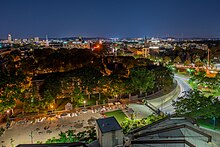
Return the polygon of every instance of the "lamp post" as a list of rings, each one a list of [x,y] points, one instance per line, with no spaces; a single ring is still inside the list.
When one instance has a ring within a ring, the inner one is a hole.
[[[9,116],[10,110],[7,110],[7,118],[9,121]]]
[[[31,131],[30,135],[29,135],[31,139],[31,144],[33,144],[33,131]]]
[[[54,105],[53,104],[51,105],[50,106],[51,109],[50,109],[53,114],[54,109]]]
[[[85,107],[86,101],[84,99],[83,104],[84,102],[84,109]]]

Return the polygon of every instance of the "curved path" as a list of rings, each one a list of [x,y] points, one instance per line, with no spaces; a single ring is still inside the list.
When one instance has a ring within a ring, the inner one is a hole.
[[[148,101],[162,111],[166,113],[173,114],[175,111],[173,106],[172,105],[172,101],[177,99],[178,97],[182,96],[184,91],[187,91],[191,89],[190,85],[186,82],[190,79],[189,78],[179,75],[175,74],[174,78],[178,83],[178,85],[180,89],[179,91],[181,91],[175,95],[171,96],[166,102],[163,102],[163,100],[159,98],[154,100],[150,100]]]
[[[179,94],[176,95],[171,98],[167,102],[163,103],[160,106],[159,104],[160,110],[161,110],[166,113],[173,114],[175,111],[173,106],[172,105],[172,100],[176,100],[179,96],[183,96],[184,93],[182,92],[190,90],[191,88],[189,84],[186,82],[190,79],[182,75],[176,74],[175,74],[174,78],[176,79],[180,88],[180,90]],[[202,132],[204,132],[212,136],[213,137],[212,142],[211,141],[208,145],[208,147],[220,147],[220,133],[218,131],[212,130],[205,128],[200,127]],[[154,104],[153,102],[152,104]]]
[[[183,96],[185,90],[186,91],[187,91],[191,89],[190,85],[186,82],[190,79],[189,78],[183,77],[175,74],[174,78],[175,78],[178,83],[178,84],[180,88],[180,92],[178,96],[176,96],[167,102],[163,104],[162,111],[166,112],[171,114],[175,112],[173,111],[175,111],[173,106],[172,105],[172,100],[176,100],[178,97]]]

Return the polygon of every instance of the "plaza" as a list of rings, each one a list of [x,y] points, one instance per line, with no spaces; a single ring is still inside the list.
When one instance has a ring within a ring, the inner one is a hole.
[[[44,142],[48,139],[54,137],[58,137],[58,135],[61,131],[63,132],[67,131],[71,129],[75,131],[77,134],[77,132],[81,132],[85,130],[90,126],[95,126],[95,123],[89,123],[89,120],[101,118],[101,114],[97,113],[92,113],[91,109],[86,113],[82,113],[77,116],[61,118],[52,117],[52,118],[48,117],[48,118],[41,122],[37,122],[33,124],[28,123],[22,124],[16,124],[6,130],[2,137],[0,137],[0,144],[3,146],[8,147],[13,145],[15,146],[19,144],[26,144],[37,143],[37,141]]]

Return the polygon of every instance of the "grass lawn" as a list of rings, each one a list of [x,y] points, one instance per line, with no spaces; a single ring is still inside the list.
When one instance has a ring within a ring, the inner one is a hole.
[[[115,111],[107,112],[104,114],[108,117],[114,116],[119,123],[120,124],[122,124],[120,123],[126,119],[124,118],[128,118],[127,117],[121,110],[117,110]]]
[[[199,119],[197,122],[200,126],[211,129],[218,130],[220,131],[220,119],[216,119],[216,124],[215,129],[213,125],[213,120],[211,119]]]

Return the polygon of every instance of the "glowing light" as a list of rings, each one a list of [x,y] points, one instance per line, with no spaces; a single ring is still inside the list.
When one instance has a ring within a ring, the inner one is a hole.
[[[94,47],[95,49],[100,48],[100,45],[98,45]]]

